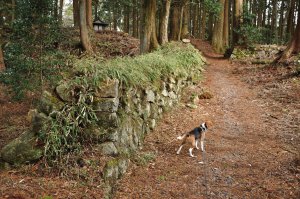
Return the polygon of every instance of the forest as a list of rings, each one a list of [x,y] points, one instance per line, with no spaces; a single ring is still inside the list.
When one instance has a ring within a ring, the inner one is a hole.
[[[300,0],[38,0],[0,0],[0,198],[162,198],[298,198],[300,193],[299,185],[300,165],[299,147],[300,137]],[[181,154],[175,154],[181,142],[175,139],[178,136],[208,121],[214,125],[205,135],[205,149],[198,150],[197,142],[189,150],[194,149],[195,158],[188,156],[188,147],[184,147]]]

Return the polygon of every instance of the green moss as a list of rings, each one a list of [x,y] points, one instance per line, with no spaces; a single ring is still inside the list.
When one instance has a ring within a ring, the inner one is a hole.
[[[118,166],[118,162],[119,163],[118,159],[113,159],[107,162],[107,164],[108,167],[114,167]]]

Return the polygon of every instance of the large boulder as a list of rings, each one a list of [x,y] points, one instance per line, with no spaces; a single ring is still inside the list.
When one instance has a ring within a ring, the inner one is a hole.
[[[21,136],[10,142],[10,143],[3,147],[0,153],[2,160],[10,164],[15,166],[36,161],[42,157],[43,153],[43,151],[37,144],[35,133],[31,132],[26,132],[21,135]]]

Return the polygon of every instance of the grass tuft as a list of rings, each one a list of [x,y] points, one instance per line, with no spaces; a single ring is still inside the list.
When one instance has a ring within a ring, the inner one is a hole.
[[[183,44],[176,42],[172,42],[154,52],[133,58],[129,57],[113,59],[105,62],[103,61],[99,61],[94,58],[90,58],[78,60],[75,64],[78,73],[84,74],[90,77],[90,81],[94,84],[101,82],[108,78],[113,79],[118,79],[123,84],[127,86],[141,87],[153,85],[155,82],[170,76],[178,76],[187,77],[193,70],[201,70],[204,63],[204,61],[197,50],[190,45]]]

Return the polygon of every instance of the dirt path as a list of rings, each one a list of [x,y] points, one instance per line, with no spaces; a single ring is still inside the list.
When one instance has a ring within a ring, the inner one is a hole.
[[[147,136],[143,150],[144,156],[154,151],[157,158],[146,166],[134,166],[119,183],[115,198],[220,198],[299,198],[299,174],[289,170],[298,154],[289,151],[281,139],[277,127],[266,121],[270,119],[263,105],[264,101],[257,98],[258,90],[249,88],[247,84],[240,81],[239,76],[233,73],[235,66],[213,54],[205,44],[196,41],[195,45],[200,49],[205,48],[207,58],[210,64],[204,74],[206,78],[203,83],[190,89],[184,98],[188,99],[190,94],[199,93],[203,87],[211,92],[215,96],[211,99],[200,100],[198,109],[188,109],[184,104],[164,116],[155,131]],[[206,146],[206,153],[202,155],[201,151],[196,151],[197,158],[189,158],[187,148],[183,148],[181,155],[175,155],[179,145],[179,141],[171,141],[178,135],[193,128],[206,119],[214,121],[214,126],[207,135]],[[198,164],[199,160],[205,160],[205,165]]]

